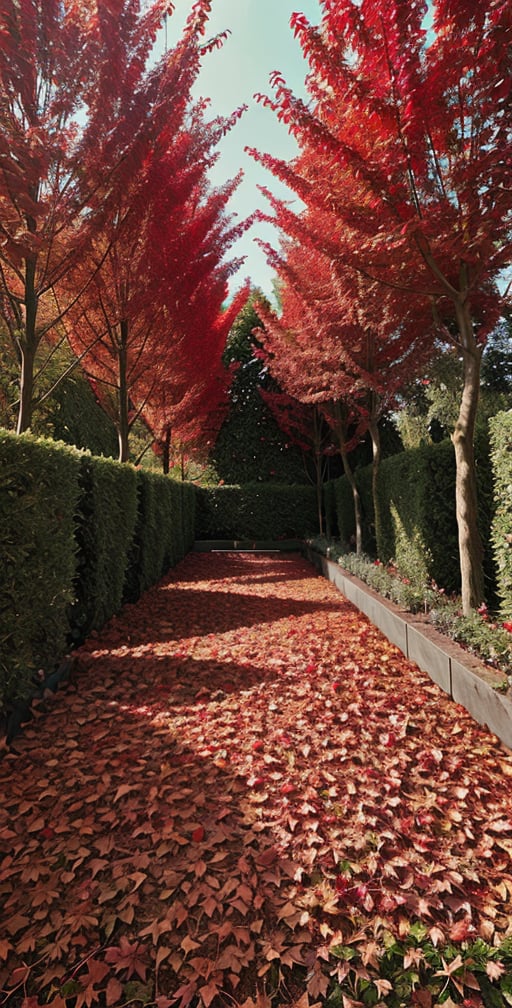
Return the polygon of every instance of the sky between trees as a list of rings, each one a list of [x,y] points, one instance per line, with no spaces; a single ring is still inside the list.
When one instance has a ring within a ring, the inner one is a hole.
[[[248,109],[241,121],[224,139],[220,146],[221,155],[212,175],[212,183],[218,184],[235,175],[241,167],[244,172],[244,180],[230,202],[230,210],[244,219],[256,208],[268,209],[267,202],[257,189],[258,185],[268,186],[279,196],[284,197],[288,190],[244,152],[247,144],[286,159],[294,156],[298,147],[274,114],[257,103],[254,98],[256,92],[270,93],[269,74],[275,70],[281,70],[295,94],[305,94],[304,79],[308,69],[303,59],[300,47],[289,26],[290,14],[300,9],[314,25],[320,21],[320,6],[318,0],[213,0],[209,27],[211,36],[228,28],[231,33],[224,46],[206,56],[194,94],[209,95],[213,114],[229,115],[239,104],[247,103]],[[233,246],[234,254],[247,256],[245,264],[231,282],[232,289],[238,289],[245,275],[271,297],[273,272],[254,240],[256,236],[275,242],[276,232],[271,226],[258,223]],[[191,6],[191,0],[175,0],[176,11],[168,21],[167,42],[170,47],[177,41]]]

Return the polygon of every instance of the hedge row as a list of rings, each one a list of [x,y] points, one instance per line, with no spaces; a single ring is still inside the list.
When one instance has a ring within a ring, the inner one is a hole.
[[[371,466],[356,470],[355,475],[360,496],[363,521],[363,550],[385,562],[394,560],[403,575],[426,580],[431,579],[449,592],[460,590],[460,572],[458,550],[458,537],[455,512],[455,458],[452,444],[448,440],[437,444],[424,446],[386,458],[381,462],[378,485],[381,525],[378,542],[375,537],[371,483]],[[477,445],[477,476],[479,487],[479,525],[485,548],[485,570],[488,598],[492,599],[496,589],[494,558],[490,543],[490,533],[493,505],[492,478],[488,445],[482,440]],[[355,529],[352,492],[345,475],[333,482],[339,538],[348,545],[353,541]]]
[[[497,577],[497,593],[503,618],[508,620],[512,619],[512,411],[500,413],[491,420],[490,427],[491,459],[493,470],[495,508],[491,531],[491,538],[496,559]]]
[[[58,665],[69,648],[103,625],[127,601],[133,601],[187,553],[194,539],[195,487],[176,484],[167,477],[121,465],[109,459],[95,457],[55,442],[0,430],[0,552],[3,576],[0,583],[0,710],[31,696],[39,668],[48,674]]]
[[[10,701],[28,696],[32,678],[39,668],[51,669],[66,650],[70,608],[73,601],[77,558],[76,544],[74,539],[75,517],[80,497],[81,463],[76,451],[24,436],[20,437],[0,432],[0,548],[1,568],[0,591],[0,710]]]
[[[316,488],[306,486],[255,483],[242,486],[222,486],[211,488],[197,488],[196,507],[196,540],[224,539],[229,540],[274,540],[302,538],[318,531]]]

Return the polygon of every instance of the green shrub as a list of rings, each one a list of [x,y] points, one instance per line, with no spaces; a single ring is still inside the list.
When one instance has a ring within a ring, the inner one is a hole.
[[[491,530],[491,539],[494,549],[497,572],[497,592],[502,617],[507,620],[512,619],[512,411],[498,413],[490,422],[491,458],[493,473],[495,508]]]
[[[0,431],[0,562],[2,573],[0,585],[0,712],[31,698],[41,686],[40,677],[51,678],[70,647],[101,627],[120,607],[124,600],[136,601],[140,594],[186,554],[194,539],[196,487],[151,472],[134,469],[105,458],[97,458],[56,442]]]
[[[64,656],[67,646],[69,609],[74,597],[74,579],[76,570],[75,515],[80,489],[80,454],[73,449],[26,434],[19,437],[0,430],[0,558],[2,573],[0,588],[0,709],[31,696],[34,672],[40,668],[51,671]]]
[[[354,545],[356,540],[356,529],[353,490],[346,476],[340,476],[334,483],[334,488],[337,522],[340,540],[345,544],[346,548]],[[374,516],[372,493],[372,466],[365,466],[354,470],[355,480],[360,499],[360,505],[362,525],[363,549],[370,554],[376,551],[375,541]]]
[[[451,441],[446,440],[437,444],[427,445],[383,459],[380,467],[378,486],[381,516],[379,542],[374,541],[373,508],[371,489],[371,465],[356,470],[355,475],[361,499],[363,518],[363,550],[387,563],[393,559],[402,574],[424,581],[431,579],[449,592],[460,591],[460,575],[457,526],[455,510],[455,458]],[[479,523],[482,539],[486,547],[484,562],[488,598],[492,600],[494,589],[494,564],[489,536],[492,502],[489,455],[486,438],[478,439],[476,455],[479,496]],[[347,545],[351,543],[355,530],[352,491],[345,476],[334,482],[340,538]]]
[[[176,558],[176,562],[179,562],[191,548],[195,539],[196,519],[196,501],[197,487],[190,483],[179,483],[181,493],[182,511],[182,540]]]
[[[313,487],[256,483],[239,486],[224,486],[212,488],[198,488],[196,534],[196,539],[275,540],[290,538],[301,538],[317,529],[318,521],[317,517],[316,492]]]
[[[77,599],[72,611],[72,634],[74,641],[81,640],[92,630],[101,628],[106,621],[120,609],[137,513],[137,477],[135,469],[108,459],[92,457],[84,454],[81,459],[81,492],[77,517],[78,569],[76,585]]]
[[[330,480],[323,485],[323,502],[325,517],[325,533],[328,538],[335,538],[339,533],[336,508],[336,485],[334,480]]]
[[[172,545],[177,533],[173,505],[173,485],[170,478],[150,471],[140,470],[136,473],[137,485],[137,514],[132,542],[130,547],[129,560],[124,591],[124,600],[132,602],[136,601],[143,592],[158,580],[171,565],[173,550]]]

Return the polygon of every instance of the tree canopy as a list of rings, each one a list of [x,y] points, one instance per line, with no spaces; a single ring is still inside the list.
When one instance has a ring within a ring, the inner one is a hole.
[[[358,309],[362,281],[375,317],[382,313],[380,328],[400,332],[406,303],[424,333],[414,349],[419,372],[423,363],[425,346],[436,353],[436,339],[455,346],[462,359],[463,379],[457,419],[452,433],[457,465],[457,514],[464,609],[469,609],[483,600],[482,552],[476,517],[476,486],[473,446],[482,350],[504,306],[502,273],[510,264],[512,245],[512,193],[509,175],[512,133],[511,72],[511,15],[509,5],[496,0],[480,5],[467,1],[438,0],[429,7],[421,1],[323,0],[321,26],[311,26],[303,15],[295,14],[291,22],[310,67],[307,103],[294,96],[281,73],[273,74],[274,97],[259,96],[287,125],[299,143],[299,155],[290,163],[253,151],[256,157],[300,196],[307,210],[296,213],[283,201],[271,199],[277,225],[310,261],[319,253],[326,257],[333,287],[346,290],[344,319],[349,319],[349,303]],[[353,341],[357,341],[357,327],[352,327]]]

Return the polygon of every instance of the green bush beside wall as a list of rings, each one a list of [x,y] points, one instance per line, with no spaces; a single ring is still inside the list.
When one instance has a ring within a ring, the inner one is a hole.
[[[78,510],[76,536],[79,549],[75,604],[72,611],[72,635],[77,642],[94,630],[100,629],[108,619],[118,611],[122,603],[129,552],[133,537],[137,512],[137,477],[134,469],[109,459],[83,454],[82,458],[81,479],[81,493]]]
[[[54,675],[66,652],[118,612],[124,601],[136,601],[140,594],[183,558],[193,543],[195,532],[195,485],[178,483],[165,476],[141,470],[27,434],[20,437],[0,429],[0,714],[19,701],[27,700],[35,693],[34,676],[40,668],[46,677]]]
[[[137,475],[137,514],[130,550],[124,590],[124,601],[133,602],[148,588],[160,579],[165,572],[179,562],[190,548],[194,540],[195,500],[195,487],[190,484],[174,482],[166,476],[146,470],[138,470]]]
[[[197,501],[196,539],[275,540],[303,537],[318,531],[316,492],[313,487],[304,486],[254,483],[241,486],[222,486],[211,488],[198,488]]]
[[[378,543],[374,538],[371,466],[355,470],[355,476],[360,495],[363,518],[363,550],[385,562],[393,559],[403,575],[425,580],[433,579],[441,587],[450,592],[460,590],[460,578],[457,525],[455,511],[455,460],[452,442],[447,440],[437,444],[427,445],[386,458],[381,462],[378,485],[381,514],[381,527]],[[492,495],[489,454],[485,438],[479,438],[476,448],[479,501],[479,526],[485,549],[484,565],[488,600],[492,598],[495,589],[493,556],[490,542]],[[344,475],[334,482],[337,515],[341,541],[349,545],[355,530],[352,491]]]
[[[491,539],[493,544],[497,570],[497,594],[499,599],[501,616],[506,620],[512,620],[512,411],[498,413],[490,422],[491,461],[493,470],[495,507],[491,531]]]
[[[182,559],[191,548],[195,539],[196,525],[196,517],[197,487],[190,483],[179,483],[181,493],[182,507],[182,522],[183,536],[177,561],[178,562]]]
[[[124,600],[134,602],[151,585],[157,581],[171,564],[172,537],[175,532],[172,499],[172,486],[171,481],[156,473],[139,470],[136,474],[137,508],[135,525],[129,552],[129,558],[124,587]]]
[[[0,432],[0,710],[30,695],[34,673],[39,669],[52,669],[56,661],[66,652],[70,609],[74,596],[74,582],[77,565],[77,545],[74,537],[75,515],[80,493],[81,458],[76,450],[53,442],[24,435],[18,437],[7,431]]]

